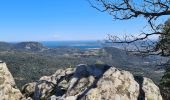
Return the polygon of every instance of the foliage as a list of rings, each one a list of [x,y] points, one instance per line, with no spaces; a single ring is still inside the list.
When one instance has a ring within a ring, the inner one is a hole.
[[[163,56],[170,56],[170,17],[164,24],[162,29],[162,33],[164,33],[160,35],[158,43],[156,48],[157,50],[161,50],[163,52],[162,55]],[[163,85],[170,87],[170,69],[168,64],[170,63],[168,62],[167,61],[166,70],[165,68],[166,72],[165,71],[164,76],[162,78],[161,84],[165,84]]]
[[[170,17],[164,24],[162,29],[162,33],[164,33],[160,35],[158,43],[156,48],[157,50],[161,50],[162,54],[162,56],[170,56]]]
[[[170,57],[170,17],[164,24],[162,29],[162,33],[164,33],[160,35],[159,40],[156,46],[156,50],[161,50],[162,53],[161,54],[162,56],[166,56]],[[166,99],[170,99],[170,96],[168,95],[170,92],[170,64],[169,66],[170,62],[170,61],[164,66],[166,66],[165,68],[165,72],[161,80],[160,84],[163,92],[162,92],[164,96]]]

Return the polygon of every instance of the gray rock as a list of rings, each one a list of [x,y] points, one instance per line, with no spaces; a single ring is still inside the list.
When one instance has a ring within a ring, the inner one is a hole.
[[[15,82],[13,77],[9,71],[5,63],[1,62],[0,65],[0,100],[19,100],[23,98],[23,97],[19,89],[16,88]]]
[[[35,88],[34,94],[31,98],[35,99],[36,100],[42,100],[46,99],[51,100],[135,100],[139,99],[154,100],[162,100],[162,95],[161,97],[159,89],[153,82],[153,81],[147,78],[143,77],[134,77],[130,72],[122,70],[119,70],[114,67],[111,67],[107,65],[102,64],[90,65],[81,64],[76,67],[76,69],[70,68],[64,70],[60,69],[56,71],[56,73],[50,76],[45,76],[41,78],[40,78],[39,82],[36,83]],[[24,88],[26,88],[30,85],[25,85],[28,86]]]

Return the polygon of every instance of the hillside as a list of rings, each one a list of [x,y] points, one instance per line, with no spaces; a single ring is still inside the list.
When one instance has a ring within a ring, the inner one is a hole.
[[[6,42],[2,42],[1,40],[0,45],[0,50],[9,50],[14,46],[11,44]]]
[[[38,42],[24,42],[14,43],[0,42],[0,50],[3,51],[9,50],[14,51],[15,50],[20,51],[18,50],[23,51],[42,51],[47,49],[49,48],[45,46]]]

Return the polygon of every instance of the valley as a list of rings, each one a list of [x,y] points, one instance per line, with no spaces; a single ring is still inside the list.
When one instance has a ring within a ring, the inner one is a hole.
[[[53,48],[45,46],[43,44],[36,42],[25,42],[16,44],[12,44],[3,42],[4,43],[0,43],[0,60],[6,62],[8,67],[14,78],[19,88],[25,84],[29,82],[32,82],[38,80],[41,76],[46,75],[51,75],[51,73],[53,73],[58,69],[72,67],[74,67],[79,64],[92,64],[99,63],[103,64],[103,63],[107,64],[111,66],[114,66],[119,69],[127,70],[131,72],[135,75],[139,75],[148,77],[150,78],[158,84],[163,74],[164,70],[163,66],[159,66],[161,63],[166,62],[167,58],[163,58],[158,56],[152,56],[146,57],[129,54],[123,50],[113,47],[107,47],[97,48],[85,49],[70,47],[57,47]]]

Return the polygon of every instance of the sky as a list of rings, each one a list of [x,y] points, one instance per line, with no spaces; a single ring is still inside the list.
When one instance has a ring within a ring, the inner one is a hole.
[[[107,13],[102,13],[91,7],[89,3],[85,0],[0,0],[0,41],[55,41],[78,40],[100,40],[105,39],[108,35],[106,34],[112,34],[120,36],[126,34],[135,34],[141,31],[146,24],[146,21],[141,18],[125,21],[114,21],[111,16]]]

